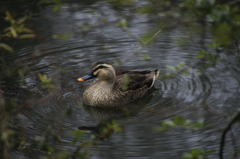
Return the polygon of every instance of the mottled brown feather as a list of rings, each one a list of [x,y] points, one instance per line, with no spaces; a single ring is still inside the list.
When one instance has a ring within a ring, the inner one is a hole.
[[[116,70],[117,78],[118,82],[115,82],[119,85],[117,87],[121,88],[123,84],[122,79],[123,81],[124,75],[128,77],[129,79],[129,81],[127,85],[127,89],[125,90],[122,89],[122,91],[135,90],[137,90],[142,87],[147,86],[147,88],[150,88],[153,82],[153,76],[157,74],[155,72],[153,75],[153,71],[130,71],[120,70]]]

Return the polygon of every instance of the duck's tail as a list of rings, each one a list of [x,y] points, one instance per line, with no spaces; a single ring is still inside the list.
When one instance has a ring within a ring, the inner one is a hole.
[[[157,79],[158,75],[159,77],[160,71],[159,69],[156,69],[154,70],[155,74],[155,79]]]
[[[159,75],[160,74],[160,70],[158,69],[153,70],[154,72],[154,76],[153,77],[151,87],[150,85],[149,89],[153,86],[155,81]]]

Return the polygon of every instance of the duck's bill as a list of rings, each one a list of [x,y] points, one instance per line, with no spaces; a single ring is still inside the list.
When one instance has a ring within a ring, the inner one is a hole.
[[[80,78],[78,78],[78,81],[85,81],[91,79],[95,77],[93,74],[89,74],[87,75],[86,75]]]

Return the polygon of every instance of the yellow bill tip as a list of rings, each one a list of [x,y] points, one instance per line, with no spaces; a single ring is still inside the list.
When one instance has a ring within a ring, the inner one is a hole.
[[[81,78],[78,78],[78,81],[85,81]]]

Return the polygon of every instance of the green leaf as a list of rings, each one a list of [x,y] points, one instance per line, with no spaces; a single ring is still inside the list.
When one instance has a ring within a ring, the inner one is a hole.
[[[200,51],[199,49],[199,54],[195,57],[198,58],[204,58],[206,55],[206,51],[202,49]]]
[[[183,117],[181,116],[176,116],[173,120],[176,125],[180,124],[183,125],[184,125],[185,121]]]
[[[45,84],[41,86],[42,89],[46,89],[51,90],[54,88],[54,85],[50,84]]]
[[[6,17],[8,20],[13,19],[9,11],[6,11],[5,15],[6,13]]]
[[[122,90],[124,91],[128,89],[128,85],[130,81],[128,76],[126,75],[124,75],[123,83]]]
[[[165,67],[171,70],[176,71],[176,67],[172,66],[167,66]]]
[[[25,16],[21,18],[15,23],[18,25],[22,24],[27,20],[27,16]]]
[[[120,64],[119,61],[115,60],[114,62],[114,66],[119,67]]]
[[[53,12],[56,12],[60,10],[62,6],[62,4],[56,4],[53,9]]]
[[[7,51],[12,52],[10,53],[14,52],[13,48],[10,46],[4,43],[0,43],[0,48],[2,48],[6,50]]]
[[[15,23],[15,21],[12,17],[10,12],[8,11],[6,11],[5,15],[6,13],[6,15],[5,19],[11,23],[11,25],[14,25]]]
[[[183,155],[182,159],[205,159],[205,158],[207,159],[207,155],[211,154],[211,153],[215,152],[214,150],[206,151],[202,149],[199,149],[195,148],[193,149],[189,152],[185,152]]]
[[[164,126],[163,123],[161,127],[159,126],[153,127],[153,130],[157,131],[162,132],[166,131],[167,128],[165,124]]]
[[[165,124],[167,126],[174,127],[177,125],[171,120],[166,120],[162,123]]]
[[[15,29],[16,28],[11,27],[10,26],[10,31],[12,36],[15,38],[19,35],[17,33]]]
[[[220,46],[219,40],[217,39],[214,40],[212,45],[214,49],[218,49]]]
[[[144,53],[144,54],[142,58],[145,62],[147,60],[149,56],[149,52],[148,52]]]
[[[22,28],[22,32],[27,33],[33,33],[33,31],[27,28]]]
[[[207,58],[209,62],[213,62],[214,60],[214,58],[212,54],[208,53],[207,56]]]
[[[38,72],[38,76],[43,84],[49,84],[51,82],[51,78],[49,78],[45,75],[43,75],[39,73]]]
[[[71,34],[69,33],[58,33],[60,34],[55,34],[51,37],[54,39],[66,40],[70,38],[71,38]]]
[[[191,75],[191,73],[184,71],[180,72],[181,75]]]
[[[184,63],[185,62],[181,62],[177,64],[177,67],[180,68],[185,68],[186,67]]]
[[[186,120],[185,121],[185,122],[183,126],[191,126],[193,122],[191,121],[193,120],[188,119]]]
[[[127,26],[127,22],[126,19],[121,19],[118,24],[120,27],[125,28]]]
[[[203,73],[207,70],[203,70],[202,68],[202,70],[198,70],[197,73]]]
[[[148,13],[154,13],[155,10],[154,9],[152,5],[146,5],[142,7],[140,7],[137,9],[139,13],[145,14]]]
[[[140,37],[141,41],[145,44],[149,44],[147,43],[151,41],[150,39],[155,35],[156,31],[155,29],[153,30],[151,30],[144,34]]]

